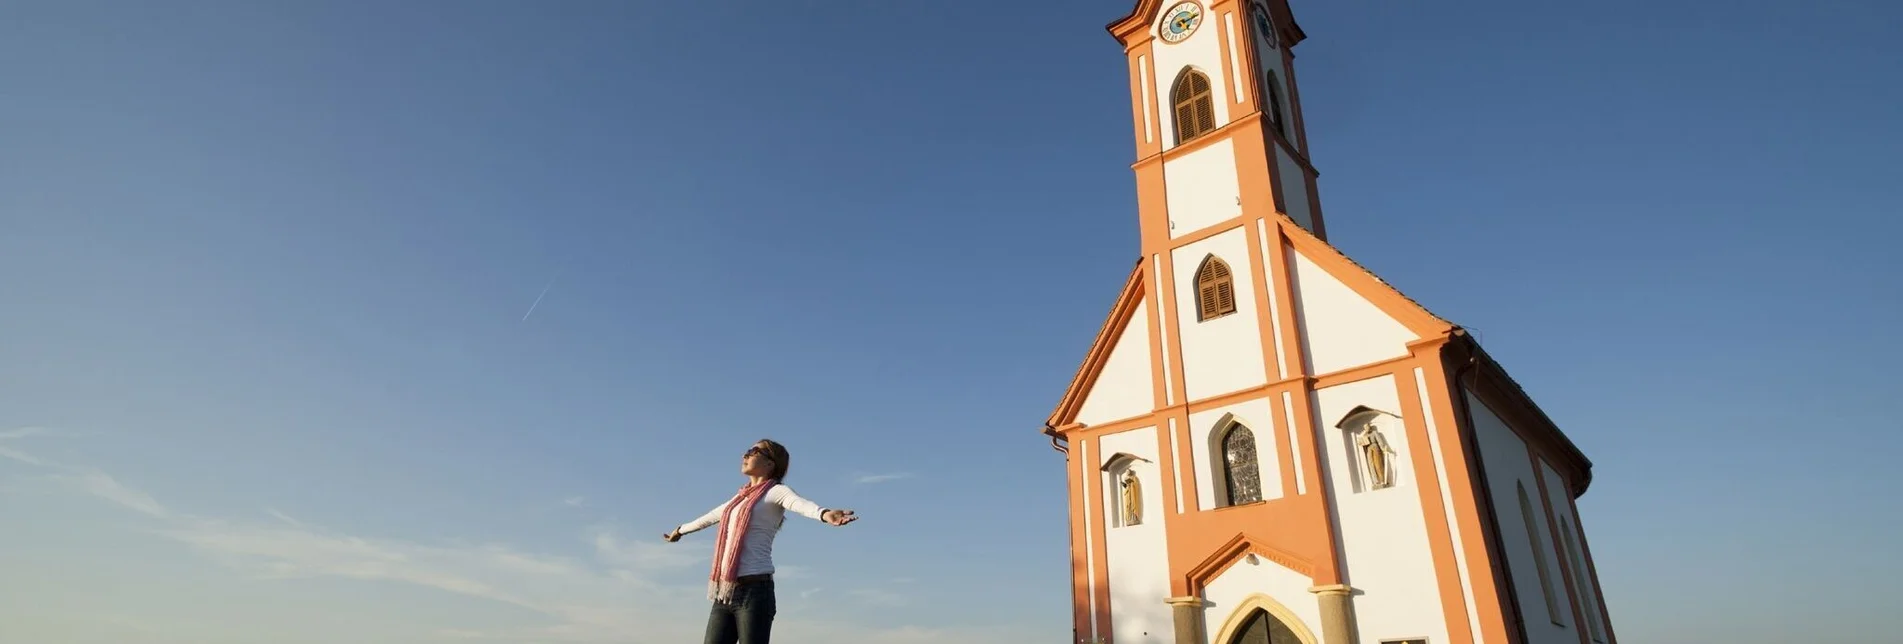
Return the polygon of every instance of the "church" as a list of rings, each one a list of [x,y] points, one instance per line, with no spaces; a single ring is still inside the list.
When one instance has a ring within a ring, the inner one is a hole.
[[[1576,501],[1591,483],[1591,462],[1470,334],[1406,296],[1330,245],[1308,150],[1292,49],[1306,38],[1286,0],[1138,0],[1129,14],[1107,25],[1128,57],[1141,255],[1043,430],[1066,459],[1075,643],[1087,644],[1616,644]]]

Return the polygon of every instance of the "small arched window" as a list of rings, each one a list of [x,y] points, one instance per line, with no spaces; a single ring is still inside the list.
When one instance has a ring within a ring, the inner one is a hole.
[[[1235,423],[1228,428],[1222,437],[1222,472],[1229,505],[1238,505],[1260,501],[1262,497],[1260,475],[1255,441],[1251,430],[1239,423]]]
[[[1232,272],[1226,263],[1212,255],[1208,255],[1196,272],[1197,300],[1200,322],[1230,314],[1236,312],[1236,305]]]
[[[1207,77],[1194,69],[1186,69],[1179,77],[1171,91],[1175,132],[1178,145],[1213,130],[1216,126],[1211,85]]]

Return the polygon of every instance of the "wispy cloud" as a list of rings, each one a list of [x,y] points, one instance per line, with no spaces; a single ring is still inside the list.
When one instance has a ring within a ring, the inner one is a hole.
[[[602,529],[593,534],[595,552],[592,560],[521,551],[499,544],[426,544],[400,539],[359,536],[308,524],[274,508],[266,508],[269,521],[202,517],[174,511],[147,493],[97,469],[56,463],[14,449],[4,456],[47,470],[46,479],[157,521],[149,532],[186,544],[215,563],[259,579],[282,580],[323,577],[398,582],[511,605],[544,615],[550,625],[497,635],[498,639],[576,642],[621,642],[630,633],[654,633],[659,640],[695,639],[699,625],[668,619],[702,596],[697,588],[673,589],[656,582],[652,572],[693,561],[699,552],[678,547],[665,551],[657,535],[654,543],[629,543]],[[12,440],[39,433],[14,430],[0,434],[0,440]]]
[[[872,604],[884,606],[898,606],[907,603],[902,595],[885,589],[875,588],[862,588],[849,591],[850,596]]]
[[[583,507],[587,502],[586,498],[582,496],[574,496],[563,500],[562,503],[567,506],[574,507]]]
[[[166,508],[144,492],[126,486],[110,475],[95,468],[62,464],[39,457],[25,451],[0,445],[0,457],[39,467],[55,470],[54,479],[90,494],[144,514],[156,517],[166,516],[168,512]],[[0,442],[12,442],[32,436],[56,435],[60,433],[50,429],[38,427],[27,427],[0,432]]]
[[[72,484],[85,492],[135,511],[154,517],[166,517],[171,513],[154,498],[140,490],[128,487],[110,475],[100,470],[89,468],[68,468],[72,473],[57,476],[58,479]]]
[[[659,640],[687,640],[697,636],[698,625],[671,619],[700,597],[699,587],[671,588],[655,579],[653,572],[693,560],[693,554],[678,548],[669,553],[652,544],[626,542],[605,531],[596,534],[593,559],[524,551],[500,544],[430,544],[401,539],[360,536],[310,525],[272,510],[275,521],[261,522],[172,515],[155,532],[186,544],[215,562],[258,579],[277,580],[336,578],[404,583],[518,607],[544,616],[545,626],[494,632],[450,628],[440,634],[465,638],[584,643],[625,641],[630,633],[654,634]]]
[[[0,444],[32,436],[52,433],[49,429],[37,427],[27,427],[0,431]],[[0,457],[36,466],[43,466],[48,465],[45,461],[24,451],[0,445]]]
[[[893,473],[862,475],[856,478],[854,483],[863,484],[872,484],[892,481],[902,479],[910,478],[914,475],[909,472],[897,472]]]
[[[44,461],[28,453],[0,445],[0,458],[4,458],[28,464],[28,465],[43,466],[47,464]]]
[[[676,544],[669,544],[660,540],[658,533],[652,541],[624,539],[612,530],[597,528],[591,539],[597,558],[603,563],[612,567],[645,570],[669,569],[697,563],[705,553]]]
[[[56,433],[51,429],[42,427],[24,427],[8,430],[0,430],[0,440],[9,440],[23,438],[36,435],[43,435]]]

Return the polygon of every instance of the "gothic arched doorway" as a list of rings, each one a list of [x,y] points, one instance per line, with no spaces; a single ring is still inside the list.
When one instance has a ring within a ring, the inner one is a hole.
[[[1307,644],[1288,625],[1267,611],[1256,607],[1244,620],[1233,636],[1226,644]]]

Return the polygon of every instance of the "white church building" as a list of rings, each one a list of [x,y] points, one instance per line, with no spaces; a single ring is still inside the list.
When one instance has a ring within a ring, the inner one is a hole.
[[[1141,0],[1108,28],[1127,52],[1139,206],[1140,258],[1044,430],[1067,456],[1076,643],[1138,644],[1617,644],[1575,502],[1591,481],[1591,462],[1462,328],[1440,319],[1329,244],[1304,131],[1292,49],[1305,38],[1285,0]]]

